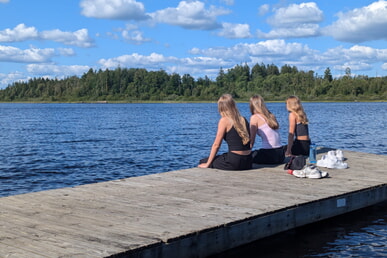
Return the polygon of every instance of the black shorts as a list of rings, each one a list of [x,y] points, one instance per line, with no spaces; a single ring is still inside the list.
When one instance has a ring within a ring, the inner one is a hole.
[[[239,155],[232,152],[228,152],[221,155],[217,155],[212,162],[209,167],[224,170],[247,170],[252,168],[252,156],[251,154],[247,155]],[[206,163],[208,159],[209,158],[207,158],[200,160],[200,163]]]
[[[309,140],[299,140],[295,139],[295,140],[293,143],[291,151],[292,155],[298,155],[309,156],[309,152],[311,141]]]
[[[266,149],[261,149],[253,151],[252,155],[253,157],[253,163],[262,164],[282,164],[284,161],[286,148],[282,147],[278,147],[280,148]]]

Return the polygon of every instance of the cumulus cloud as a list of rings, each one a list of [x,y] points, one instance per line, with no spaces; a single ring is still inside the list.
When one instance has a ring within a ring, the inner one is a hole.
[[[7,62],[30,63],[41,63],[50,61],[51,59],[55,54],[55,50],[51,48],[42,49],[34,48],[27,49],[23,50],[15,47],[8,46],[4,46],[0,45],[0,61],[3,62]]]
[[[318,24],[323,20],[323,13],[318,7],[316,3],[312,2],[307,2],[309,3],[293,4],[286,7],[282,7],[274,10],[274,15],[268,18],[268,22],[274,29],[267,33],[257,30],[257,36],[261,38],[271,39],[280,38],[290,38],[309,37],[316,36],[320,35],[320,29]],[[261,13],[268,11],[269,6],[263,5],[260,10]]]
[[[89,17],[105,19],[128,20],[143,20],[148,18],[145,12],[145,9],[143,3],[132,0],[82,0],[80,3],[82,10],[81,12],[83,16]]]
[[[345,13],[341,11],[338,15],[338,20],[328,27],[324,28],[324,34],[332,36],[337,40],[354,43],[358,43],[373,40],[387,40],[387,1],[381,0],[361,8],[357,8]]]
[[[21,81],[25,81],[27,80],[25,75],[22,73],[17,71],[15,72],[8,73],[6,74],[0,73],[0,88],[4,88],[4,87],[13,83],[14,82]]]
[[[324,53],[320,55],[320,61],[333,64],[339,66],[350,66],[347,64],[357,64],[356,67],[351,67],[351,69],[356,70],[362,70],[359,68],[355,68],[361,66],[357,65],[363,63],[362,67],[365,67],[366,62],[368,64],[380,62],[387,62],[387,49],[377,49],[365,46],[355,45],[349,48],[345,48],[341,46],[339,47],[329,49]]]
[[[383,63],[381,67],[382,69],[387,71],[387,63]]]
[[[269,11],[270,6],[269,4],[265,4],[261,6],[260,5],[258,12],[260,16],[262,16],[268,13]]]
[[[309,3],[293,4],[289,5],[288,7],[280,8],[276,10],[274,15],[268,19],[268,23],[275,27],[294,27],[295,25],[309,23],[317,23],[323,21],[323,13],[318,7],[316,3],[312,2],[307,2]]]
[[[64,32],[57,29],[49,31],[44,31],[40,33],[40,38],[46,40],[51,40],[53,41],[62,43],[66,45],[72,45],[80,47],[87,48],[94,46],[94,42],[93,41],[88,35],[88,30],[86,29],[81,29],[77,31],[73,32]]]
[[[316,24],[302,24],[297,27],[291,28],[278,28],[267,33],[265,33],[259,30],[257,30],[257,37],[260,38],[274,39],[277,38],[301,38],[305,37],[318,36],[319,34],[319,26]]]
[[[295,57],[299,58],[303,56],[309,56],[314,54],[314,50],[311,49],[307,46],[300,43],[287,43],[283,40],[266,40],[268,41],[263,41],[252,44],[242,44],[244,43],[237,44],[231,47],[223,48],[211,48],[203,50],[195,49],[195,53],[205,55],[211,57],[222,58],[228,60],[233,60],[234,64],[241,62],[251,61],[253,57],[264,58],[269,56],[271,57],[275,57],[280,60],[280,59],[285,58]]]
[[[125,28],[123,29],[119,29],[120,32],[121,30],[121,35],[123,39],[127,42],[139,45],[140,44],[151,41],[151,39],[149,38],[144,37],[143,32],[139,30],[137,26],[132,24],[127,24]]]
[[[24,24],[18,24],[15,28],[11,29],[8,28],[0,32],[0,42],[18,42],[30,40],[50,40],[62,43],[66,45],[70,45],[87,48],[94,46],[94,42],[88,35],[88,29],[81,29],[77,31],[73,32],[64,32],[58,29],[46,31],[39,32],[35,27],[28,27]]]
[[[58,48],[57,50],[60,55],[65,56],[73,56],[75,55],[75,51],[73,49],[69,48]]]
[[[227,23],[223,23],[222,26],[223,26],[222,30],[218,33],[219,36],[229,38],[250,38],[251,36],[250,32],[250,28],[248,24],[237,24]]]
[[[223,47],[203,49],[194,48],[189,52],[193,55],[197,55],[201,56],[202,60],[215,60],[219,63],[218,67],[228,68],[238,63],[246,63],[252,66],[258,63],[264,63],[268,64],[273,63],[279,66],[287,64],[290,65],[295,65],[301,70],[324,70],[327,66],[342,72],[346,67],[350,67],[354,71],[361,71],[370,70],[374,64],[383,63],[387,63],[387,49],[377,49],[366,46],[356,45],[349,48],[340,47],[332,48],[322,52],[312,49],[307,45],[299,43],[291,43],[284,40],[267,40],[251,44],[239,44],[229,47]]]
[[[218,16],[227,14],[231,11],[221,8],[219,8],[212,6],[206,8],[203,2],[197,1],[181,1],[176,8],[168,8],[154,12],[155,13],[150,14],[155,22],[164,23],[179,26],[187,29],[206,30],[212,30],[217,29],[222,27],[216,20]]]
[[[122,33],[122,36],[126,41],[131,42],[135,44],[141,44],[145,42],[149,42],[150,40],[151,39],[147,38],[144,37],[142,32],[138,30],[134,30],[132,31],[128,30],[124,30]]]
[[[178,59],[174,57],[166,57],[161,54],[153,53],[148,56],[141,55],[137,53],[134,53],[130,55],[124,55],[117,57],[106,59],[101,59],[97,62],[105,69],[108,69],[126,66],[131,67],[139,67],[150,68],[150,69],[154,68],[158,69],[162,67],[171,62],[176,62]]]
[[[38,31],[33,27],[28,27],[27,28],[25,24],[18,24],[14,29],[10,29],[8,28],[2,31],[0,31],[0,42],[17,42],[34,39],[38,39]]]
[[[90,68],[89,66],[77,65],[68,65],[70,66],[51,64],[31,64],[27,65],[27,71],[30,73],[37,75],[44,76],[50,78],[58,78],[58,76],[61,78],[65,78],[66,76],[81,75],[88,71]]]

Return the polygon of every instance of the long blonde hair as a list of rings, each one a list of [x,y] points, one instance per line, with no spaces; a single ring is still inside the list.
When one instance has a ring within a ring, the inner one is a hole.
[[[308,124],[308,119],[300,100],[297,96],[291,96],[287,98],[286,102],[288,110],[295,113],[300,123],[301,122],[303,124]]]
[[[232,123],[238,134],[242,139],[242,141],[244,145],[248,143],[250,139],[248,128],[246,126],[245,119],[244,117],[240,115],[239,111],[236,106],[235,102],[230,94],[224,94],[219,98],[218,103],[218,110],[221,116],[224,117],[231,119]]]
[[[275,115],[270,112],[267,108],[263,98],[259,95],[255,95],[250,98],[250,110],[252,115],[257,114],[257,113],[262,114],[266,117],[268,126],[273,129],[279,129],[279,125],[275,116]]]

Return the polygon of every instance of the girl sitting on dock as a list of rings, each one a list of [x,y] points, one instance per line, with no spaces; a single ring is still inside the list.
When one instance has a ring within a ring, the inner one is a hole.
[[[289,113],[289,127],[288,142],[287,149],[285,155],[288,156],[295,155],[293,156],[301,155],[308,156],[309,154],[310,143],[311,143],[309,136],[308,123],[308,119],[303,107],[299,98],[295,96],[290,96],[286,101],[286,106]]]
[[[201,160],[200,161],[199,167],[204,168],[215,168],[225,170],[246,170],[252,168],[252,161],[249,130],[249,124],[246,118],[240,115],[240,113],[236,106],[235,102],[230,94],[223,94],[218,101],[218,110],[221,116],[221,117],[218,123],[218,127],[215,140],[214,140],[209,157]],[[222,143],[223,139],[228,143],[228,152],[221,155],[216,155]]]
[[[259,95],[256,95],[250,98],[250,109],[251,113],[250,124],[250,143],[253,148],[255,141],[256,135],[260,136],[262,141],[262,148],[261,148],[252,152],[253,162],[259,164],[280,164],[284,162],[285,156],[284,149],[281,144],[280,135],[278,129],[279,129],[279,125],[275,116],[267,108],[263,98]]]

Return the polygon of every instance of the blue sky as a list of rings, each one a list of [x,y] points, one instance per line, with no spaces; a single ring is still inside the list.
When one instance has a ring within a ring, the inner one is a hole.
[[[345,74],[345,69],[350,67],[352,75],[387,76],[387,1],[345,0],[328,1],[324,0],[306,2],[301,1],[199,0],[195,1],[155,0],[60,0],[52,1],[0,0],[0,89],[15,81],[26,80],[36,77],[63,78],[75,75],[80,76],[91,68],[95,70],[114,69],[118,67],[137,68],[145,68],[149,70],[164,70],[168,73],[189,74],[195,78],[207,76],[215,80],[221,66],[225,70],[239,64],[248,64],[251,68],[256,64],[295,65],[300,70],[312,70],[322,76],[328,66],[335,77]]]

